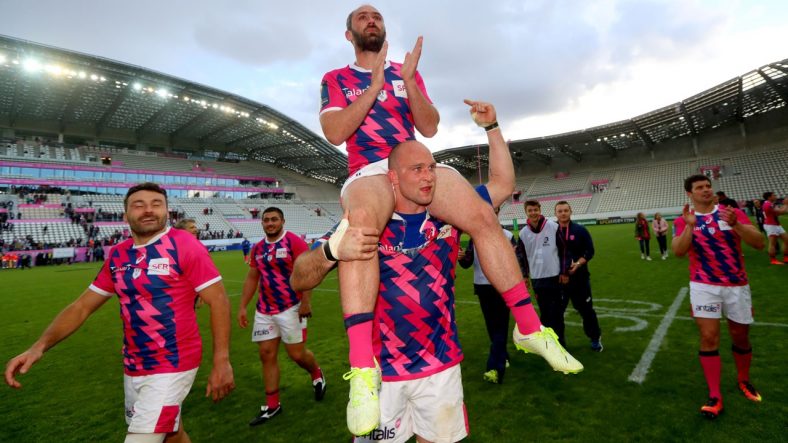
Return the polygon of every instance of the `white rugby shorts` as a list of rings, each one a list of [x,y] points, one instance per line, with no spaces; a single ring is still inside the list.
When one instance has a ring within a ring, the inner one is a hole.
[[[393,443],[406,442],[415,435],[436,443],[449,443],[461,440],[469,434],[469,426],[464,402],[460,366],[458,364],[450,368],[427,377],[411,380],[391,382],[383,382],[379,396],[381,413],[380,425],[370,433],[355,439],[356,443],[378,442]]]
[[[198,367],[188,371],[140,376],[134,376],[124,375],[125,409],[126,420],[129,433],[143,433],[143,434],[176,432],[179,428],[182,404],[189,392],[197,374]]]
[[[721,319],[723,311],[727,318],[737,323],[744,324],[749,324],[753,323],[751,294],[749,285],[739,286],[726,286],[712,285],[690,281],[690,299],[693,317],[700,318]]]
[[[341,190],[340,197],[344,196],[345,192],[349,185],[360,178],[378,175],[387,175],[389,170],[388,167],[388,159],[384,159],[373,163],[371,163],[361,168],[348,178],[343,185]],[[454,168],[448,165],[438,163],[437,167],[449,169],[459,174],[459,172]]]
[[[285,344],[294,344],[303,342],[306,338],[307,319],[299,320],[298,312],[300,307],[300,302],[292,307],[284,311],[277,314],[271,315],[262,314],[256,311],[252,331],[252,342],[259,342],[269,340],[280,337]]]
[[[785,233],[786,232],[784,228],[780,225],[766,225],[765,223],[764,228],[765,233],[766,232],[767,236],[779,236]]]

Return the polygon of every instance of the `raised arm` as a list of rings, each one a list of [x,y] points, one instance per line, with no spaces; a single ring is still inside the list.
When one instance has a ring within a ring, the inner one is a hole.
[[[384,76],[387,47],[388,43],[386,42],[376,58],[375,65],[372,71],[372,77],[370,85],[358,98],[345,108],[334,110],[327,110],[320,115],[320,124],[326,139],[334,145],[342,145],[360,126],[377,100],[378,93],[383,89],[385,80]],[[323,87],[333,88],[339,86],[328,84]]]
[[[440,119],[438,111],[425,96],[419,84],[417,69],[422,50],[423,37],[419,35],[412,51],[407,53],[402,66],[402,75],[407,94],[411,112],[413,116],[416,129],[424,136],[428,138],[433,137],[437,132]]]
[[[683,229],[679,235],[673,237],[671,244],[672,249],[675,255],[680,257],[686,255],[690,248],[692,243],[692,238],[693,232],[696,222],[696,216],[690,212],[688,204],[685,204],[682,214]],[[675,219],[674,226],[678,226],[679,219]]]
[[[497,125],[497,115],[494,106],[489,103],[465,99],[464,103],[470,106],[469,110],[475,123],[486,130],[489,147],[489,165],[487,189],[489,193],[494,207],[498,207],[512,196],[515,186],[515,173],[511,155],[500,129]]]
[[[12,387],[18,389],[23,386],[14,378],[18,373],[23,374],[27,373],[31,366],[43,357],[44,353],[79,329],[86,319],[109,299],[109,295],[103,295],[91,289],[86,289],[78,299],[73,302],[57,315],[37,341],[26,351],[12,359],[7,363],[4,376],[7,384]]]

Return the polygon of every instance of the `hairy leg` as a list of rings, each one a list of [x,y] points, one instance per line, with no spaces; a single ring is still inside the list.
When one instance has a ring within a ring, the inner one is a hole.
[[[372,346],[371,319],[379,289],[379,281],[380,275],[378,258],[376,254],[372,259],[344,262],[339,263],[339,280],[341,304],[349,340],[349,358],[351,367],[374,367]],[[394,208],[394,196],[389,179],[384,174],[359,178],[348,186],[343,197],[343,209],[347,212],[350,227],[371,227],[382,231],[390,219]]]

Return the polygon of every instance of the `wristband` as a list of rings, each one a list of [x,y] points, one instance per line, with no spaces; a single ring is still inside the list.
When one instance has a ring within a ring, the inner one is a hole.
[[[330,261],[335,262],[338,260],[332,255],[330,245],[328,241],[325,241],[322,248],[325,258]]]
[[[489,132],[500,127],[497,121],[496,121],[487,126],[484,126],[485,131],[488,132]]]

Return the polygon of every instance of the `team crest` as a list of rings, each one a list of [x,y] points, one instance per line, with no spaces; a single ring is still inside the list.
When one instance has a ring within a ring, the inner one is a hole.
[[[709,227],[708,230],[709,234],[713,235],[716,231],[717,230],[713,227]]]
[[[386,101],[387,97],[387,91],[385,90],[381,90],[378,95],[377,100],[381,102],[382,102]]]
[[[133,279],[137,279],[141,274],[142,269],[140,268],[134,268],[133,273]]]

